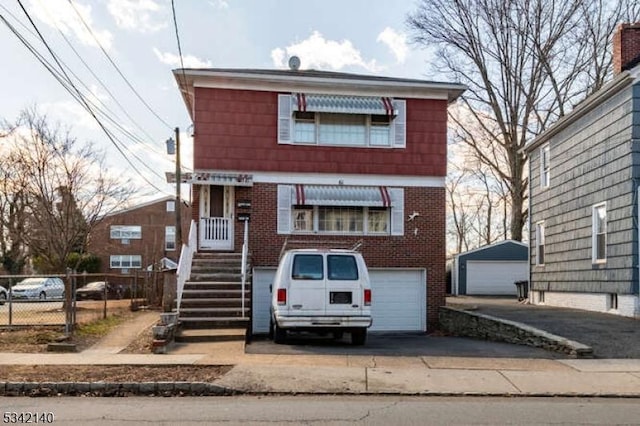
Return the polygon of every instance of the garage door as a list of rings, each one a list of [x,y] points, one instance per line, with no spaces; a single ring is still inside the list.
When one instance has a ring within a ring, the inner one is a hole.
[[[466,294],[471,295],[516,295],[517,293],[514,281],[528,280],[528,265],[527,261],[467,261],[467,275],[466,273],[467,289]]]
[[[375,331],[426,331],[426,274],[424,270],[414,269],[369,269],[373,296],[372,307],[373,325],[370,330]],[[252,303],[253,323],[252,329],[254,334],[268,334],[269,326],[270,293],[269,286],[273,281],[276,268],[253,268],[253,299]]]
[[[411,269],[370,269],[370,279],[373,293],[372,308],[373,324],[370,330],[375,331],[426,331],[426,274],[425,270]]]

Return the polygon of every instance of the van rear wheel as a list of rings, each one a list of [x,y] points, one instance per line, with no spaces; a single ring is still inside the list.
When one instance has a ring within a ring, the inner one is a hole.
[[[283,329],[278,326],[277,322],[273,322],[273,337],[274,343],[279,344],[284,344],[286,340],[287,334],[286,330]]]
[[[366,340],[367,332],[367,330],[368,329],[365,328],[361,329],[355,330],[351,332],[351,341],[353,345],[364,345]]]

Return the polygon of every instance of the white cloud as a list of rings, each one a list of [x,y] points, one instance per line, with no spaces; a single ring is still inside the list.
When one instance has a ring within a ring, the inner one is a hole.
[[[129,30],[135,30],[143,33],[148,32],[154,32],[162,29],[168,26],[168,17],[162,16],[165,9],[153,0],[110,0],[107,6],[109,12],[115,20],[118,27]]]
[[[399,33],[390,27],[386,27],[378,36],[376,41],[381,42],[387,46],[396,57],[397,62],[404,63],[406,59],[408,52],[408,48],[406,36],[405,34]]]
[[[301,68],[306,69],[314,68],[321,69],[339,70],[345,67],[352,66],[359,66],[371,72],[379,71],[379,68],[374,60],[366,61],[362,58],[360,51],[355,48],[352,43],[348,40],[337,41],[325,39],[321,33],[314,31],[308,38],[298,43],[290,45],[285,48],[276,48],[272,50],[271,55],[273,62],[276,67],[287,67],[287,58],[293,55],[300,57],[301,61]]]
[[[175,67],[181,67],[180,57],[178,55],[168,52],[162,52],[156,48],[152,48],[157,57],[162,63]],[[211,62],[208,60],[203,60],[192,55],[184,55],[183,58],[184,68],[208,68],[212,66]]]
[[[30,7],[37,19],[53,28],[57,28],[66,35],[73,35],[80,43],[90,46],[98,46],[96,38],[105,50],[110,50],[112,46],[113,35],[109,31],[96,29],[92,17],[92,9],[90,5],[84,6],[76,1],[71,4],[66,0],[31,0]],[[93,36],[87,28],[87,26],[93,30]]]

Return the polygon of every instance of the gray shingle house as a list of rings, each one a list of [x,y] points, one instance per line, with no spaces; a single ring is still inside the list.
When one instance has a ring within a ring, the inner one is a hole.
[[[639,279],[640,255],[639,245],[640,161],[640,23],[621,25],[614,37],[614,80],[589,97],[570,113],[529,143],[525,149],[529,156],[530,220],[530,302],[534,303],[612,313],[630,317],[640,317]]]

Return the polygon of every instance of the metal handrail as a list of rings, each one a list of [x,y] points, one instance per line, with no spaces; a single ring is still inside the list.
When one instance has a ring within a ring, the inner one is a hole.
[[[190,278],[193,258],[193,254],[196,252],[197,242],[197,227],[196,223],[193,219],[190,225],[190,229],[187,244],[183,244],[176,274],[177,286],[177,297],[176,312],[179,314],[182,296],[186,280]]]
[[[244,224],[244,232],[242,250],[241,273],[241,283],[242,287],[241,292],[241,298],[242,318],[246,317],[245,316],[245,289],[247,273],[248,253],[248,227],[249,221],[245,219]]]

